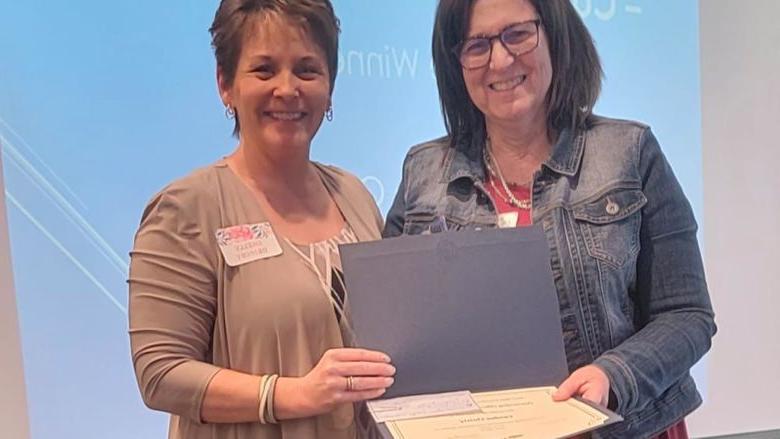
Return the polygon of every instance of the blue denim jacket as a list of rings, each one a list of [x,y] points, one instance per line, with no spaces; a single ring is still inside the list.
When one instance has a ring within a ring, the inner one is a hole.
[[[535,176],[532,188],[533,222],[543,226],[551,252],[551,265],[558,296],[569,371],[593,363],[603,368],[611,382],[610,405],[626,420],[593,433],[596,438],[646,438],[657,434],[695,409],[702,402],[689,370],[709,348],[716,329],[696,236],[697,227],[691,208],[650,129],[643,124],[593,116],[582,132],[561,132],[550,156]],[[494,227],[497,220],[494,205],[483,184],[485,173],[481,159],[483,144],[450,146],[446,137],[413,147],[405,158],[401,184],[386,221],[385,236],[425,233],[440,227],[443,219],[448,230]]]

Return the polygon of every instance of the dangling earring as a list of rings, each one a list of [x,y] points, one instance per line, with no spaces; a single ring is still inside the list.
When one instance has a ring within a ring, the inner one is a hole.
[[[225,117],[228,119],[234,119],[235,117],[235,110],[232,106],[228,105],[226,105],[225,108]]]
[[[331,104],[326,111],[325,113],[325,117],[328,121],[332,121],[333,119],[333,109]]]

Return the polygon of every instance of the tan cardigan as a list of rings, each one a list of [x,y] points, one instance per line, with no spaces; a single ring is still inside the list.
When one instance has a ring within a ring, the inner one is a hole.
[[[199,416],[206,387],[217,371],[224,368],[257,375],[274,373],[289,377],[302,376],[309,372],[327,349],[344,345],[341,327],[336,319],[333,307],[321,290],[316,276],[283,239],[278,239],[283,251],[282,255],[233,267],[227,266],[217,245],[215,231],[229,226],[267,222],[266,217],[251,192],[222,160],[171,184],[154,197],[144,211],[131,256],[129,283],[129,328],[134,367],[143,399],[149,407],[171,413],[169,438],[188,439],[355,438],[353,406],[345,405],[326,415],[268,425],[257,423],[231,424],[203,424]],[[372,197],[356,177],[334,167],[315,164],[323,181],[359,241],[380,239],[382,220]]]

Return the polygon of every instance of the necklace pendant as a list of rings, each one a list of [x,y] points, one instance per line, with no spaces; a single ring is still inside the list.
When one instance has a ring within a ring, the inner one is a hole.
[[[499,228],[513,228],[517,227],[518,220],[519,216],[518,212],[515,211],[503,213],[498,215],[498,224],[497,224]]]

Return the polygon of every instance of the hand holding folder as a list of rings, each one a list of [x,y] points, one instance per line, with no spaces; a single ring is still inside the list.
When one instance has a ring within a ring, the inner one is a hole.
[[[345,245],[340,248],[356,340],[359,346],[388,353],[397,369],[395,383],[383,397],[387,398],[467,390],[473,392],[489,392],[508,389],[554,387],[561,383],[568,375],[557,297],[550,265],[549,248],[540,226],[524,228],[453,232],[401,237],[379,241]]]

